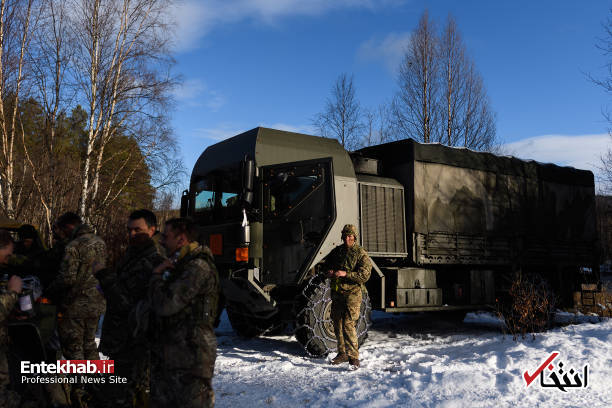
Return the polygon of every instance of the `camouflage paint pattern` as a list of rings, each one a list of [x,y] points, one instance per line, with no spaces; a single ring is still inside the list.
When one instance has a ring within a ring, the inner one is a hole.
[[[99,316],[95,318],[64,318],[58,319],[58,323],[57,327],[63,356],[67,359],[83,360],[86,359],[100,359],[95,340],[95,335],[98,325]]]
[[[159,253],[156,243],[144,233],[142,237],[137,237],[128,248],[125,255],[120,261],[115,269],[103,269],[96,275],[100,282],[107,302],[105,317],[103,323],[100,347],[101,352],[115,361],[115,374],[127,378],[127,383],[108,384],[105,390],[105,399],[112,407],[133,407],[137,400],[147,400],[146,393],[149,384],[149,373],[150,347],[146,338],[141,334],[137,336],[130,330],[130,313],[140,301],[147,299],[148,285],[153,269],[166,259]]]
[[[372,266],[370,259],[365,249],[355,242],[351,248],[343,244],[333,249],[328,256],[325,265],[325,270],[343,270],[347,272],[346,277],[332,278],[331,283],[332,290],[342,293],[346,291],[350,292],[354,290],[355,286],[361,287],[367,282],[370,277]]]
[[[366,290],[364,285],[370,277],[372,265],[368,255],[364,248],[355,243],[350,247],[343,245],[337,246],[327,257],[325,270],[346,270],[346,277],[332,278],[330,282],[332,294],[331,316],[338,345],[338,353],[344,353],[353,358],[358,359],[358,339],[356,331],[356,323],[359,319],[362,296],[362,290]]]
[[[194,242],[182,248],[174,269],[152,276],[149,289],[149,300],[153,314],[153,342],[151,350],[151,407],[179,406],[192,407],[212,406],[214,402],[214,395],[211,384],[216,356],[216,340],[213,327],[219,293],[219,279],[210,250],[206,247]]]
[[[356,330],[356,323],[359,319],[362,296],[361,288],[357,287],[354,293],[346,293],[342,294],[332,290],[332,297],[331,316],[334,326],[334,331],[337,341],[337,350],[339,354],[347,354],[349,357],[359,359],[358,346],[358,338]]]
[[[99,319],[105,308],[105,300],[97,287],[99,283],[92,273],[92,264],[96,262],[102,265],[106,265],[106,246],[103,240],[93,233],[92,228],[84,223],[75,228],[71,241],[67,244],[58,275],[51,284],[49,290],[56,295],[60,302],[59,309],[62,317],[58,322],[58,328],[63,355],[68,359],[78,359],[99,358],[95,341],[95,333]]]
[[[15,305],[19,296],[13,292],[8,293],[0,294],[0,406],[9,408],[19,406],[20,399],[18,395],[9,389],[10,379],[8,361],[8,333],[6,325],[8,316]]]
[[[215,397],[211,379],[194,376],[190,371],[178,370],[174,370],[171,375],[163,374],[160,372],[152,372],[151,382],[156,385],[154,389],[152,384],[151,407],[179,407],[210,408],[214,407]]]

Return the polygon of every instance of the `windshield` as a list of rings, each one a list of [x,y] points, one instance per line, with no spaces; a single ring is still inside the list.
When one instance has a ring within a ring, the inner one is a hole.
[[[220,222],[224,220],[239,217],[241,213],[238,199],[241,189],[241,181],[239,168],[234,169],[217,170],[208,174],[197,181],[192,187],[195,197],[195,216],[206,222]]]

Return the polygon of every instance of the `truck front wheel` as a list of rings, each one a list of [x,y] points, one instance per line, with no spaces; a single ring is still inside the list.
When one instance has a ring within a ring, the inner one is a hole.
[[[230,323],[235,332],[240,336],[246,338],[251,338],[266,334],[272,335],[281,333],[286,326],[279,318],[278,313],[271,316],[262,316],[254,313],[243,305],[233,302],[227,302],[226,309]]]
[[[305,349],[309,355],[317,357],[336,351],[337,345],[331,315],[331,293],[329,280],[319,276],[315,276],[308,281],[301,290],[296,303],[297,311],[297,320],[296,338]],[[367,337],[368,330],[371,325],[371,305],[369,296],[365,290],[362,299],[360,314],[356,327],[360,347]]]

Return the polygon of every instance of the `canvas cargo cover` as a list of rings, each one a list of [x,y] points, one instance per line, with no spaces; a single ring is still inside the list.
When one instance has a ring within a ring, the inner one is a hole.
[[[414,261],[418,264],[444,263],[487,264],[508,264],[518,257],[529,263],[545,263],[580,264],[592,261],[597,234],[595,220],[594,193],[594,177],[590,171],[528,161],[460,148],[453,148],[437,144],[420,144],[410,139],[361,149],[360,154],[382,160],[382,176],[396,178],[405,186],[407,237]]]
[[[370,147],[359,150],[364,156],[383,160],[383,168],[387,169],[401,163],[416,161],[444,164],[452,166],[486,171],[503,174],[527,177],[533,177],[537,175],[543,180],[590,187],[594,185],[594,176],[590,171],[524,160],[509,156],[500,156],[486,152],[477,152],[469,149],[444,146],[438,143],[425,144],[416,142],[410,138],[398,141]]]

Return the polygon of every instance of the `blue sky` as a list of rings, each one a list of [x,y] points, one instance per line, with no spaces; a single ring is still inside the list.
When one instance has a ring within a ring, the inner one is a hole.
[[[497,118],[497,132],[509,152],[519,157],[595,170],[600,154],[612,144],[601,112],[610,102],[603,91],[588,81],[586,75],[603,76],[606,58],[594,45],[604,34],[602,23],[610,15],[611,1],[502,1],[311,0],[184,0],[174,11],[178,24],[176,33],[177,59],[176,73],[183,76],[183,85],[176,91],[173,124],[189,172],[204,148],[220,140],[257,126],[263,126],[312,133],[311,118],[322,109],[336,77],[342,73],[353,74],[357,97],[363,107],[375,107],[393,96],[397,89],[397,69],[404,48],[423,11],[427,8],[432,18],[441,26],[450,12],[455,17],[470,54],[482,75]]]

